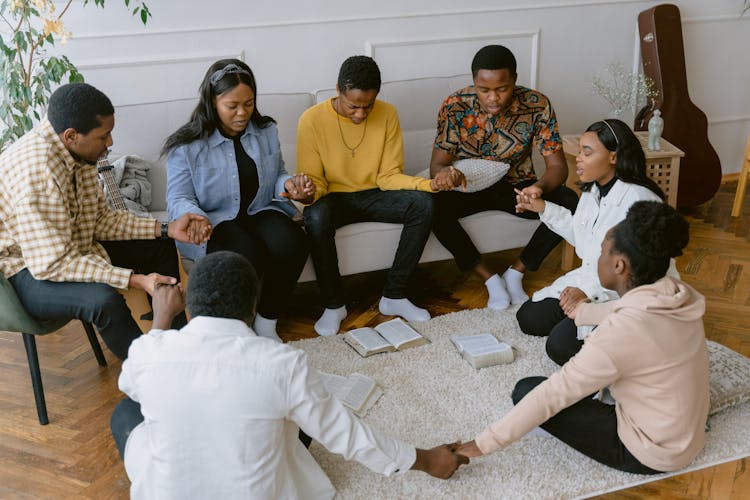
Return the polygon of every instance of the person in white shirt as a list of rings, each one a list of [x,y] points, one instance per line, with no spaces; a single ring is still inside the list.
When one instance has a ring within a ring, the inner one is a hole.
[[[358,461],[377,473],[389,475],[415,469],[446,479],[467,459],[453,453],[459,443],[424,450],[386,436],[358,419],[327,392],[317,371],[310,366],[304,351],[256,335],[251,328],[259,289],[257,276],[249,262],[239,254],[220,250],[201,259],[190,274],[186,303],[192,319],[182,330],[163,330],[186,304],[179,286],[160,286],[154,294],[154,330],[132,343],[127,361],[123,364],[118,386],[128,397],[114,411],[110,426],[130,479],[132,498],[332,498],[336,492],[328,478],[298,437],[300,429],[331,451]]]
[[[565,314],[582,301],[605,302],[619,297],[616,292],[603,287],[597,274],[597,261],[600,255],[602,242],[608,230],[624,219],[630,206],[637,201],[662,201],[666,198],[658,185],[646,175],[645,155],[637,137],[625,123],[616,119],[607,119],[593,123],[579,139],[580,150],[576,158],[576,169],[582,193],[574,214],[569,209],[539,198],[532,199],[518,192],[518,209],[537,212],[544,224],[571,244],[582,261],[582,266],[562,276],[549,286],[538,291],[516,311],[519,325],[524,334],[547,337],[546,350],[551,359],[562,366],[582,347],[584,337],[594,327],[577,325]],[[676,269],[670,269],[670,275],[677,277]]]

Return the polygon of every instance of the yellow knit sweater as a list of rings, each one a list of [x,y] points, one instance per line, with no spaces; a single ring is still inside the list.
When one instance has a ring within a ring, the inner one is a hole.
[[[384,190],[399,190],[404,189],[431,191],[429,179],[403,174],[403,140],[397,112],[393,105],[377,100],[365,123],[355,124],[349,119],[337,114],[330,99],[306,110],[300,118],[298,126],[297,155],[297,171],[307,174],[316,186],[316,192],[313,202],[331,192],[354,192],[377,188]],[[357,147],[353,156],[351,151],[352,147]]]

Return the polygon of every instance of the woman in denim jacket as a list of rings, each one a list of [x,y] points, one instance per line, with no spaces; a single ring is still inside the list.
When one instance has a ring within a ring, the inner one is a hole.
[[[200,100],[189,121],[166,140],[162,153],[167,155],[167,202],[170,218],[175,219],[186,212],[208,216],[213,229],[209,242],[203,245],[180,244],[178,248],[183,257],[196,260],[208,253],[223,250],[230,250],[244,255],[263,279],[263,288],[254,325],[256,334],[280,340],[276,332],[276,322],[299,277],[308,255],[307,240],[300,226],[290,219],[296,210],[289,200],[307,201],[312,199],[315,187],[305,175],[290,176],[285,169],[281,154],[277,126],[272,118],[261,115],[256,106],[256,84],[251,69],[243,62],[236,59],[219,60],[209,68],[200,87]]]

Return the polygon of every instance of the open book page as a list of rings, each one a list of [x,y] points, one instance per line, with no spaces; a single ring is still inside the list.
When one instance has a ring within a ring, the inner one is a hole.
[[[497,338],[490,334],[481,334],[470,336],[458,336],[450,338],[463,357],[476,369],[494,365],[513,362],[514,357],[512,347],[505,343],[500,342]]]
[[[395,348],[375,330],[368,327],[348,331],[344,336],[344,340],[357,350],[362,356],[366,356],[377,353],[391,351]]]
[[[404,347],[408,347],[422,344],[427,342],[427,340],[407,324],[401,318],[398,318],[376,325],[375,330],[386,340],[397,349]]]
[[[355,373],[347,377],[323,372],[320,372],[324,385],[329,392],[346,406],[355,412],[358,416],[363,416],[374,404],[382,394],[382,390],[377,385],[375,381],[371,378],[361,374]]]

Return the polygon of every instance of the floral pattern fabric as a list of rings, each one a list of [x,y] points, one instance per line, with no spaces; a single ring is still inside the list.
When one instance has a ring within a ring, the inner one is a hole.
[[[473,87],[466,87],[449,96],[442,105],[437,118],[437,135],[433,146],[445,151],[455,159],[479,158],[511,164],[506,179],[512,184],[536,178],[531,159],[532,144],[536,143],[542,156],[549,155],[563,149],[555,113],[547,97],[537,91],[516,85],[511,105],[507,110],[493,117],[481,109],[479,99]]]

